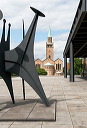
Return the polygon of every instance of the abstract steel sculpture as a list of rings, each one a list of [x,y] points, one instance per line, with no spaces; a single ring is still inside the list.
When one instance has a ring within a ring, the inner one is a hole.
[[[46,106],[49,106],[49,104],[43,89],[37,73],[36,70],[34,60],[33,50],[34,42],[35,33],[38,17],[39,16],[45,17],[45,15],[39,11],[32,7],[30,7],[35,13],[34,19],[33,20],[25,36],[24,37],[23,41],[19,44],[19,46],[12,50],[10,50],[10,27],[11,25],[9,24],[8,34],[7,39],[7,41],[5,41],[5,26],[6,20],[2,21],[4,22],[3,29],[2,37],[0,45],[0,74],[4,80],[9,90],[13,103],[15,103],[11,79],[11,73],[14,73],[22,78],[22,79],[24,83],[24,80],[31,86],[43,101]]]

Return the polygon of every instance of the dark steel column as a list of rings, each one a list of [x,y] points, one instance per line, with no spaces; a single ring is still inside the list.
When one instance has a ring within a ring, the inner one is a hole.
[[[67,56],[65,54],[64,61],[64,78],[67,78]]]
[[[71,41],[70,46],[70,82],[74,82],[74,54],[73,43]]]

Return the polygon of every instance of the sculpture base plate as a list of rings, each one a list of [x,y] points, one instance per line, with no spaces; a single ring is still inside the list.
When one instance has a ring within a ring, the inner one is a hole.
[[[26,100],[15,100],[18,101],[14,104],[11,103],[11,101],[9,101],[5,103],[5,102],[1,104],[0,109],[0,121],[56,121],[56,101],[52,100],[49,101],[50,105],[50,107],[45,106],[41,100],[39,99],[28,99]]]

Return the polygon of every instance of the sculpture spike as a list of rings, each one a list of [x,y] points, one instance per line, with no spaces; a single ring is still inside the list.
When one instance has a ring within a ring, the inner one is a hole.
[[[23,24],[23,40],[25,35],[24,24],[24,20],[22,20]]]
[[[9,22],[8,26],[8,30],[7,41],[6,42],[8,46],[9,51],[10,49],[10,30],[11,24]]]
[[[32,36],[32,33],[34,33],[33,35],[33,41],[34,41],[34,38],[35,38],[35,30],[36,30],[37,20],[38,20],[38,17],[39,15],[36,13],[34,17],[33,20],[28,30],[27,34],[25,36],[28,39],[26,40],[26,45],[24,50],[25,50],[21,59],[21,64],[23,63],[24,57],[28,48],[28,45],[29,45]],[[35,43],[33,42],[33,43]],[[24,38],[25,39],[25,38]],[[32,46],[33,46],[33,45]]]
[[[10,44],[10,30],[11,24],[9,22],[8,27],[8,31],[7,40]]]
[[[3,30],[2,34],[1,43],[5,42],[5,26],[6,20],[4,18],[3,23]]]

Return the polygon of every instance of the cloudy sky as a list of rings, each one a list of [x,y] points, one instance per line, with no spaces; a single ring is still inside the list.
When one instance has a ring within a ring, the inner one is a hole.
[[[34,49],[35,59],[40,58],[41,60],[45,59],[46,54],[45,51],[46,44],[48,33],[49,27],[50,25],[51,29],[54,45],[54,59],[55,59],[59,58],[63,60],[63,51],[69,34],[73,20],[75,16],[76,11],[80,0],[0,0],[0,10],[2,10],[4,16],[2,17],[6,19],[6,28],[8,28],[8,23],[11,23],[11,48],[15,48],[22,40],[22,19],[24,19],[25,23],[25,32],[28,29],[34,16],[34,14],[30,8],[30,6],[31,6],[41,11],[45,14],[46,18],[42,17],[39,18],[36,33],[35,40],[35,44]],[[3,21],[1,19],[0,24],[0,35],[1,37],[1,33]]]

